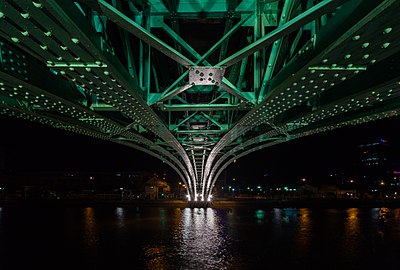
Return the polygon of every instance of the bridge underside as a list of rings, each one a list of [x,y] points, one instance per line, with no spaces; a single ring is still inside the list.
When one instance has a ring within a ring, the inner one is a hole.
[[[81,134],[125,145],[142,151],[166,162],[178,173],[188,188],[188,199],[194,201],[207,201],[211,199],[214,185],[222,171],[234,160],[258,150],[294,139],[334,129],[398,115],[400,108],[399,88],[400,84],[400,2],[395,0],[376,1],[362,0],[277,0],[273,1],[257,0],[208,1],[204,0],[96,0],[76,1],[54,0],[0,0],[0,114],[31,120]]]

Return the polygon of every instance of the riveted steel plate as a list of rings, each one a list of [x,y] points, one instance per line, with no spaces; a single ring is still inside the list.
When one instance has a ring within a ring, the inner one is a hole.
[[[0,70],[2,70],[19,78],[24,78],[22,79],[27,80],[27,75],[28,71],[26,67],[27,66],[26,59],[25,55],[23,54],[18,50],[11,46],[9,46],[5,43],[1,41],[0,42]]]
[[[224,75],[225,70],[219,67],[191,67],[189,70],[189,84],[200,85],[220,85],[222,81],[222,79]]]

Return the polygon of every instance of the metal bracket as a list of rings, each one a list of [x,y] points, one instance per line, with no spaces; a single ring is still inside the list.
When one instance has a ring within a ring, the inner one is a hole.
[[[191,67],[189,70],[189,84],[194,85],[219,85],[222,83],[222,79],[224,75],[225,69],[224,69],[220,67],[202,67],[197,66],[195,67]]]

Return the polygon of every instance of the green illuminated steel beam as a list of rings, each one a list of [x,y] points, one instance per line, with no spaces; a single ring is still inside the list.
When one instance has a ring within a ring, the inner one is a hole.
[[[197,59],[201,59],[203,57],[196,51],[172,29],[166,24],[164,22],[162,25],[163,30],[173,39],[188,52],[192,55]],[[207,65],[211,65],[207,60],[203,60],[203,63]]]
[[[250,14],[244,18],[233,27],[218,41],[203,55],[196,61],[195,65],[197,65],[201,63],[219,47],[222,43],[236,32],[247,20],[253,16],[253,14]],[[162,93],[162,96],[167,96],[170,98],[180,93],[178,88],[175,87],[189,74],[189,70],[188,70],[184,73],[174,82]],[[159,101],[164,101],[165,99],[161,100]]]
[[[151,51],[152,49],[150,45],[144,46],[147,42],[143,41],[141,41],[141,46],[144,57],[141,57],[140,61],[143,62],[141,66],[142,73],[143,77],[143,87],[146,91],[147,95],[150,93],[151,85],[151,59],[152,55]],[[150,25],[150,6],[146,5],[142,15],[143,15],[143,21],[145,29],[150,33],[151,26]]]
[[[303,34],[303,28],[300,28],[296,35],[296,36],[291,45],[289,56],[290,57],[292,57],[296,51],[297,46]]]
[[[213,104],[215,103],[222,98],[228,98],[228,94],[225,92],[220,92],[220,94],[211,101],[210,100],[209,104]]]
[[[175,96],[172,98],[176,99],[183,104],[188,104],[188,102],[182,98],[178,96]]]
[[[226,125],[223,125],[219,123],[211,117],[205,113],[203,112],[201,113],[203,116],[204,117],[217,126],[222,130],[227,130]]]
[[[157,102],[162,102],[167,100],[174,96],[179,94],[194,86],[195,85],[190,84],[186,84],[186,85],[177,88],[169,93],[166,93],[164,96],[164,92],[161,96]]]
[[[240,90],[241,90],[243,81],[245,76],[246,67],[247,65],[248,57],[245,58],[241,61],[239,77],[237,82],[236,87]]]
[[[198,112],[194,112],[196,113],[193,113],[181,121],[175,126],[173,130],[171,130],[172,132],[176,131],[178,127],[179,127],[188,121],[196,115],[197,115]]]
[[[114,22],[119,26],[134,35],[154,48],[158,50],[175,61],[187,67],[196,65],[191,60],[187,58],[176,50],[168,45],[139,25],[131,19],[126,16],[105,1],[103,0],[99,0],[98,2],[103,12],[108,18]]]
[[[174,132],[176,133],[185,134],[218,134],[226,132],[226,130],[178,130]]]
[[[228,80],[224,77],[220,86],[223,89],[227,92],[240,99],[244,101],[248,101],[254,104],[255,102],[255,101],[247,97],[238,89],[237,89],[235,85],[234,85]]]
[[[272,47],[269,60],[267,64],[263,79],[258,97],[258,102],[261,102],[263,98],[265,89],[268,81],[271,79],[279,54],[282,44],[283,38],[280,39],[276,41],[275,41]],[[285,1],[282,11],[279,23],[279,27],[282,27],[289,19],[291,14],[294,7],[294,3],[297,1]]]
[[[217,66],[223,66],[228,67],[232,65],[246,57],[254,53],[271,44],[282,37],[291,33],[303,25],[315,19],[324,14],[333,10],[338,6],[342,4],[346,0],[326,0],[318,4],[286,23],[281,27],[279,27],[263,37],[217,64]]]
[[[178,18],[179,18],[178,7],[179,0],[167,0],[163,2],[163,3],[169,12],[168,16],[169,15],[171,19],[170,21],[173,31],[179,35],[180,30]],[[176,50],[182,53],[182,47],[177,40],[173,38],[174,42],[174,46]],[[181,65],[177,65],[177,68],[178,74],[182,74],[184,71],[183,67]],[[151,5],[153,10],[159,10],[155,7],[154,2],[152,3],[150,2]]]
[[[248,108],[239,105],[227,104],[177,104],[169,105],[166,104],[162,105],[161,110],[168,111],[212,111],[231,110],[248,110]]]
[[[199,54],[188,44],[176,33],[167,25],[163,23],[163,28],[170,36],[178,41],[180,45],[184,48],[191,54],[198,59],[198,62],[199,61],[204,58]],[[223,78],[223,83],[221,86],[222,89],[235,96],[242,100],[249,101],[247,97],[246,97],[230,82],[225,78]],[[190,88],[187,84],[186,86],[179,88],[176,89],[169,94],[163,97],[163,95],[158,101],[158,102],[162,102],[172,97],[171,94],[176,95],[183,92]],[[204,64],[210,65],[210,64],[207,60],[203,60]],[[181,109],[166,109],[167,111],[170,110],[182,110],[183,106]],[[223,40],[226,42],[228,38]],[[215,108],[210,109],[215,111]],[[193,109],[191,110],[195,110],[197,109]]]
[[[172,83],[161,95],[158,100],[154,100],[154,102],[153,103],[149,103],[149,105],[153,105],[153,104],[158,102],[162,102],[175,96],[189,88],[191,88],[186,85],[184,86],[183,87],[189,87],[181,91],[181,89],[182,87],[177,87],[180,82],[189,74],[189,72],[188,70],[181,74],[179,78]]]
[[[227,1],[227,17],[225,22],[224,33],[225,34],[231,29],[233,25],[233,21],[235,9],[236,9],[238,4],[238,0],[229,0],[231,1]],[[220,61],[225,58],[228,46],[229,40],[229,38],[227,38],[223,43],[221,46],[219,57],[219,61]]]
[[[197,64],[204,60],[205,59],[210,55],[218,48],[227,40],[246,22],[253,16],[253,13],[250,14],[244,18],[233,27],[225,34],[199,59],[198,60],[196,63]]]
[[[136,67],[134,61],[133,52],[130,40],[129,39],[129,35],[127,31],[121,28],[118,28],[122,43],[123,50],[127,64],[127,69],[132,78],[134,79],[136,84],[139,84],[137,80],[138,76],[137,72],[136,71]],[[114,0],[113,1],[113,5],[118,7],[119,8],[121,7],[121,3]]]
[[[258,95],[261,76],[261,68],[260,53],[259,51],[255,51],[252,57],[253,57],[253,86],[253,90],[255,94],[256,97]],[[253,42],[255,42],[260,39],[261,35],[261,30],[260,9],[258,1],[257,0],[254,6],[255,10],[254,18],[253,33]]]

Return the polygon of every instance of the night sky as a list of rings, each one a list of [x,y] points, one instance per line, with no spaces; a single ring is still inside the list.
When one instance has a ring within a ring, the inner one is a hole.
[[[67,171],[71,170],[90,171],[134,171],[167,172],[172,178],[177,176],[168,166],[157,159],[128,147],[113,143],[88,137],[42,125],[13,118],[2,118],[0,120],[1,129],[0,136],[0,157],[7,166],[1,166],[9,171],[32,170]],[[239,159],[236,163],[228,166],[226,176],[228,180],[234,177],[241,181],[257,183],[271,179],[279,179],[283,181],[295,177],[306,177],[319,178],[338,170],[351,170],[356,160],[357,150],[357,145],[374,141],[384,138],[397,149],[400,149],[400,117],[390,118],[356,126],[348,127],[302,138],[268,148]]]
[[[327,180],[328,176],[333,173],[344,173],[348,175],[354,173],[356,163],[359,159],[359,154],[358,145],[378,142],[382,139],[386,140],[388,144],[392,145],[395,152],[400,153],[400,116],[390,118],[363,124],[355,126],[351,126],[331,131],[313,135],[290,141],[286,143],[279,144],[244,157],[228,167],[227,178],[242,177],[244,181],[257,182],[294,182],[303,177],[312,180],[315,184]],[[399,158],[400,154],[396,154]]]
[[[76,170],[83,171],[150,171],[156,168],[159,170],[167,169],[168,166],[158,159],[128,147],[114,143],[54,128],[49,126],[13,118],[6,118],[2,117],[0,120],[1,131],[0,136],[0,149],[4,153],[6,162],[6,169],[13,171],[23,170],[52,171]]]

